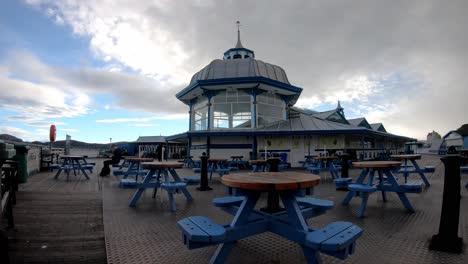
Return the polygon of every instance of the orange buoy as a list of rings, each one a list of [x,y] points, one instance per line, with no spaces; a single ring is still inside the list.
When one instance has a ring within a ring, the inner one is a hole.
[[[56,129],[55,125],[51,125],[50,127],[50,131],[49,136],[50,142],[54,142],[56,138]]]

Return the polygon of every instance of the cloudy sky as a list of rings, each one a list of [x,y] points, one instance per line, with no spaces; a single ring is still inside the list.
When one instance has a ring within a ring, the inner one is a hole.
[[[297,106],[319,110],[332,109],[340,99],[347,118],[366,117],[369,122],[382,122],[389,132],[422,139],[433,129],[443,134],[468,122],[467,112],[468,46],[467,17],[468,1],[327,1],[231,1],[199,0],[195,1],[75,0],[56,1],[52,0],[2,0],[0,4],[0,133],[12,134],[27,140],[47,140],[50,123],[58,127],[57,138],[64,139],[67,133],[74,139],[91,142],[134,140],[139,136],[176,134],[188,130],[188,107],[177,100],[174,95],[187,85],[192,75],[211,61],[222,57],[224,51],[234,46],[236,41],[235,21],[240,20],[243,46],[255,51],[257,59],[278,65],[285,69],[291,83],[304,89]]]

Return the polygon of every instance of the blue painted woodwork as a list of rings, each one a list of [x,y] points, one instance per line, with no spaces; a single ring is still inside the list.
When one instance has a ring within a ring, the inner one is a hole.
[[[148,188],[154,188],[153,198],[156,196],[157,190],[160,187],[167,191],[169,199],[171,211],[175,211],[175,203],[174,199],[173,194],[181,190],[187,201],[192,201],[193,199],[191,195],[186,188],[187,184],[182,181],[178,175],[174,168],[168,168],[156,169],[152,168],[144,177],[142,183],[138,182],[136,186],[137,189],[130,202],[128,207],[135,207],[143,192]],[[169,175],[171,175],[175,182],[170,182]],[[164,178],[164,183],[162,179],[162,178]]]
[[[201,216],[192,216],[183,219],[177,222],[178,227],[182,230],[183,236],[183,241],[186,246],[190,249],[192,249],[219,243],[225,240],[226,236],[226,231],[224,227],[212,222],[209,218]]]
[[[53,179],[57,179],[63,171],[67,174],[67,182],[69,179],[69,175],[72,169],[75,176],[77,175],[76,173],[77,171],[83,173],[83,174],[88,180],[90,179],[85,170],[86,168],[82,166],[82,165],[79,159],[70,158],[66,157],[63,157],[62,162],[58,168],[60,168],[59,169]]]
[[[183,181],[188,185],[195,185],[200,183],[200,176],[187,176],[183,178]]]
[[[334,202],[332,201],[315,198],[309,197],[296,197],[296,200],[299,205],[307,207],[312,207],[314,208],[328,210],[334,207]]]
[[[351,184],[352,180],[351,178],[338,178],[334,180],[336,188],[338,189],[342,188],[343,189],[347,189],[350,182]]]
[[[234,206],[238,206],[247,198],[244,196],[229,196],[225,197],[222,197],[216,198],[212,200],[213,204],[218,207]]]
[[[389,168],[370,169],[364,168],[355,183],[349,184],[348,187],[349,191],[343,201],[342,205],[348,205],[352,198],[359,195],[361,198],[361,205],[359,211],[359,217],[363,217],[369,195],[377,191],[381,191],[383,201],[387,202],[386,192],[395,192],[398,196],[404,207],[410,212],[414,212],[414,209],[406,196],[406,193],[414,193],[419,190],[410,183],[407,187],[399,184]],[[379,174],[376,185],[374,182],[375,171]],[[363,183],[367,177],[368,179],[367,183]]]
[[[401,185],[401,187],[406,191],[404,192],[413,193],[421,193],[422,191],[422,183],[418,182],[414,182],[416,183],[406,183]]]
[[[167,191],[168,193],[170,208],[171,211],[174,212],[176,211],[174,196],[173,197],[174,193],[179,193],[180,190],[186,190],[186,188],[187,184],[183,182],[165,182],[161,184],[161,187],[162,189]]]
[[[341,259],[346,259],[348,255],[354,253],[355,246],[355,242],[362,234],[363,230],[359,227],[349,222],[335,222],[326,226],[325,228],[311,232],[307,235],[305,244],[310,247],[314,249],[333,256],[337,257]]]
[[[426,166],[425,165],[424,170],[426,173],[431,173],[435,172],[435,166]]]
[[[213,204],[235,216],[229,225],[221,226],[213,223],[205,217],[205,225],[215,226],[219,236],[225,238],[216,240],[206,232],[205,227],[198,224],[193,224],[193,221],[186,223],[187,219],[181,220],[185,227],[178,224],[182,230],[184,243],[191,249],[208,246],[218,243],[220,244],[209,263],[224,263],[235,243],[238,240],[269,231],[299,244],[302,248],[308,263],[321,263],[319,251],[343,259],[354,252],[355,242],[362,233],[362,229],[350,223],[347,229],[341,228],[336,237],[331,236],[321,241],[320,247],[312,247],[316,235],[312,234],[315,230],[309,227],[305,219],[319,215],[333,206],[333,202],[319,199],[303,199],[299,202],[295,196],[296,191],[282,191],[278,193],[286,210],[271,214],[259,210],[255,210],[255,206],[260,196],[260,192],[248,190],[238,189],[244,196],[221,197],[213,200]],[[342,225],[336,224],[328,228]]]
[[[407,182],[407,178],[410,174],[415,173],[419,174],[424,183],[426,187],[430,187],[430,184],[426,177],[424,173],[427,172],[431,172],[431,167],[436,168],[433,166],[427,166],[425,167],[429,167],[429,171],[425,169],[421,169],[415,159],[404,159],[403,163],[401,168],[394,173],[397,173],[402,174],[405,178],[405,183]],[[412,164],[412,166],[407,164],[409,160]],[[414,167],[414,169],[410,168]]]

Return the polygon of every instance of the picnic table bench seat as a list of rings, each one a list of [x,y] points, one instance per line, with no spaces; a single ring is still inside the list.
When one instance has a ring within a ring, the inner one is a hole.
[[[246,197],[244,196],[225,196],[227,197],[222,197],[216,198],[212,200],[213,204],[218,207],[239,206],[245,199]]]
[[[187,176],[183,178],[183,182],[184,182],[188,185],[194,185],[199,184],[201,180],[200,181],[200,176]]]
[[[354,253],[355,247],[355,241],[361,236],[363,232],[361,228],[349,222],[340,222],[342,221],[329,224],[325,228],[309,232],[306,237],[306,246],[324,253],[338,258],[344,260],[350,255]]]
[[[328,210],[334,207],[334,202],[332,201],[315,198],[309,197],[296,197],[296,199],[297,203],[301,206],[308,207],[312,207],[321,210]]]
[[[371,185],[359,184],[349,184],[348,187],[349,190],[352,191],[368,193],[371,193],[377,191],[377,187]]]
[[[346,177],[342,178],[338,178],[334,179],[334,181],[337,189],[338,188],[343,188],[347,189],[349,184],[352,182],[352,178],[349,178]]]
[[[129,189],[148,188],[153,188],[158,187],[158,183],[155,181],[151,181],[146,183],[140,182],[138,182],[134,179],[121,179],[120,182],[120,187],[124,189]]]
[[[406,191],[404,192],[413,193],[421,193],[422,191],[422,182],[413,182],[409,183],[406,183],[401,185],[401,187]]]
[[[193,249],[212,245],[221,243],[225,240],[226,236],[226,230],[224,227],[213,222],[209,218],[202,216],[192,216],[183,219],[177,222],[178,227],[182,230],[184,244],[186,245],[188,249]]]
[[[436,172],[435,171],[435,166],[425,166],[424,168],[425,172],[430,173]]]
[[[122,169],[116,169],[118,170],[113,170],[113,175],[115,176],[124,175],[125,173],[126,172]]]

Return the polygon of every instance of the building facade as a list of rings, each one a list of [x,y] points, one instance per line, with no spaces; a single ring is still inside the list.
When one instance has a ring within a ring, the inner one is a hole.
[[[255,59],[255,52],[242,46],[239,30],[236,46],[226,51],[221,59],[214,60],[198,72],[194,74],[188,86],[176,94],[177,98],[188,106],[190,118],[189,129],[186,133],[170,136],[166,140],[186,142],[189,155],[198,156],[203,152],[217,158],[228,158],[233,155],[239,155],[253,159],[259,158],[264,152],[284,153],[291,166],[298,166],[305,155],[335,152],[344,150],[351,151],[360,159],[370,159],[375,157],[378,152],[385,150],[396,152],[403,150],[404,143],[413,139],[388,133],[381,123],[369,124],[365,118],[347,119],[339,102],[336,108],[329,111],[320,112],[294,107],[303,89],[290,83],[285,72],[281,67]]]

